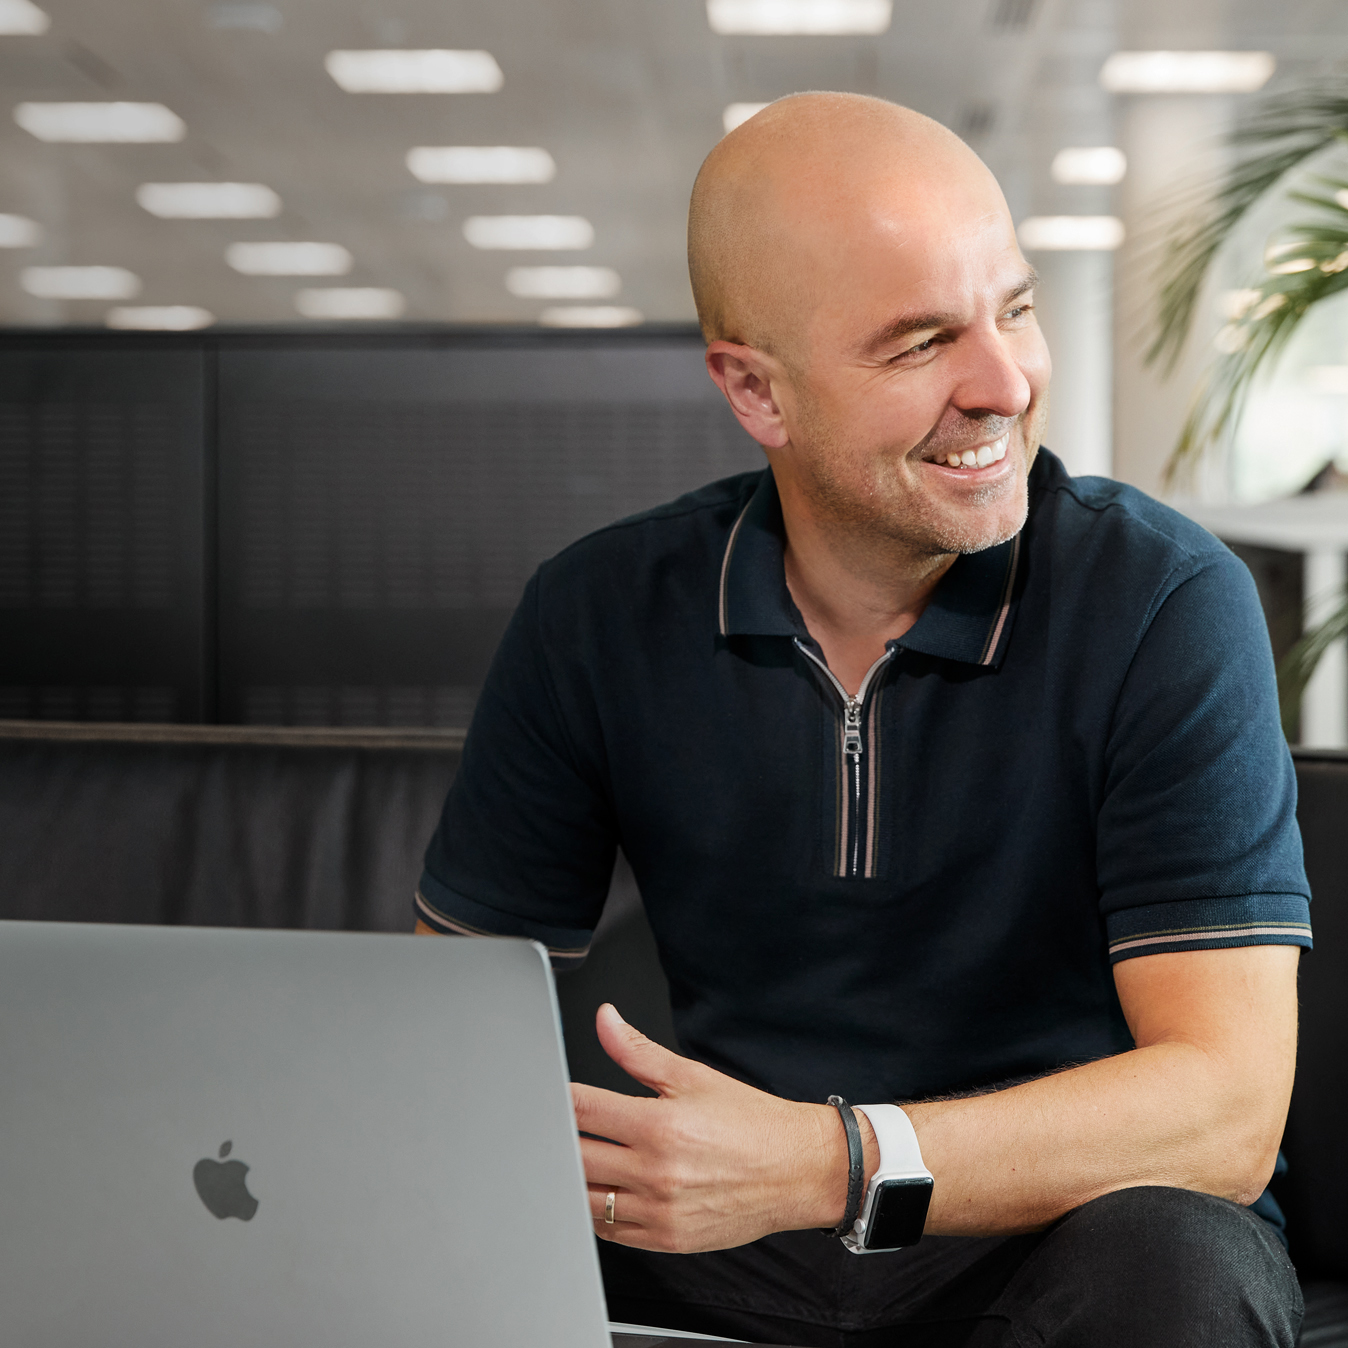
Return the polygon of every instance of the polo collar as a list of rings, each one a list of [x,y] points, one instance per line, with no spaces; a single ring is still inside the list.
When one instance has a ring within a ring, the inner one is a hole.
[[[1006,651],[1017,602],[1017,581],[1023,558],[1022,532],[1004,544],[973,554],[960,555],[938,584],[918,622],[894,644],[898,648],[976,666],[998,667]],[[720,571],[718,625],[721,636],[752,635],[810,638],[786,585],[784,569],[784,526],[779,497],[771,470],[766,469],[729,533]]]

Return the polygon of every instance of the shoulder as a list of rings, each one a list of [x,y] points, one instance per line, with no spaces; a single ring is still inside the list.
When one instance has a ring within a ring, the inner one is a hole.
[[[721,479],[652,509],[621,519],[578,540],[547,561],[539,569],[540,582],[549,586],[560,584],[571,586],[590,580],[602,582],[620,575],[630,584],[649,568],[657,568],[676,559],[695,566],[699,560],[719,566],[729,532],[767,469]]]
[[[1103,477],[1071,477],[1056,457],[1042,449],[1032,476],[1032,551],[1049,552],[1057,567],[1070,567],[1097,591],[1158,602],[1167,594],[1197,576],[1242,590],[1254,588],[1247,569],[1223,542],[1183,514],[1129,485]]]

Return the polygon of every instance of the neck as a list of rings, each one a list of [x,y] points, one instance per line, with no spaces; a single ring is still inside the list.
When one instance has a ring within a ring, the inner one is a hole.
[[[892,537],[878,537],[863,528],[819,517],[802,496],[788,488],[779,488],[786,532],[785,567],[787,586],[808,630],[822,648],[830,668],[849,693],[856,693],[868,669],[885,651],[886,643],[904,635],[918,620],[939,580],[954,562],[956,554],[916,553]]]

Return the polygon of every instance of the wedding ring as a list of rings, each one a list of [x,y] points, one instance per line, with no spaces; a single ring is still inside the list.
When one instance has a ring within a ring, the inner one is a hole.
[[[616,1191],[609,1191],[606,1196],[604,1212],[604,1219],[605,1223],[611,1225],[615,1224],[615,1217]]]

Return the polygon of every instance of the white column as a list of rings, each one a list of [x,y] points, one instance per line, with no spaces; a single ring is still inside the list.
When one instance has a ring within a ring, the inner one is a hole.
[[[1336,748],[1348,747],[1348,643],[1340,639],[1326,650],[1305,690],[1301,711],[1301,744],[1307,747]],[[1320,549],[1305,553],[1304,576],[1306,627],[1313,627],[1330,615],[1341,603],[1344,595],[1345,561],[1343,552],[1333,549]]]
[[[1073,475],[1112,475],[1112,325],[1113,255],[1102,251],[1035,252],[1030,258],[1042,278],[1035,304],[1053,362],[1049,418],[1044,443],[1060,457]]]

